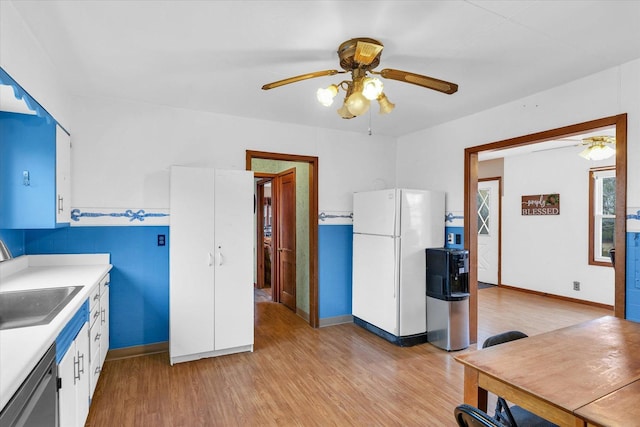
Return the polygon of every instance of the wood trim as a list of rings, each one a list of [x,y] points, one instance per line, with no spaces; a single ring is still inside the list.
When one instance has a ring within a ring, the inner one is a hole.
[[[470,343],[477,343],[478,321],[478,297],[477,274],[477,235],[478,231],[475,213],[477,210],[477,192],[478,170],[478,154],[465,149],[465,176],[464,195],[465,205],[463,213],[464,219],[464,240],[466,248],[469,252],[469,289],[470,293],[469,304],[469,333]]]
[[[105,360],[110,361],[142,356],[160,353],[164,353],[169,351],[169,341],[155,343],[109,350]]]
[[[627,113],[598,119],[490,143],[466,148],[464,164],[464,232],[466,249],[477,247],[477,222],[472,214],[476,208],[475,192],[469,191],[477,187],[477,156],[479,152],[501,150],[501,149],[527,145],[588,132],[613,126],[616,130],[616,224],[615,241],[616,253],[614,311],[616,317],[624,318],[626,293],[625,285],[626,265],[626,200],[627,158]],[[470,270],[469,274],[470,294],[470,339],[472,343],[477,341],[477,317],[478,313],[477,292],[477,258],[476,249],[470,251]]]
[[[522,288],[505,284],[501,284],[497,287],[513,290],[520,292],[541,296],[552,298],[569,302],[581,304],[605,309],[614,311],[614,307],[611,305],[600,303],[579,299],[558,295],[548,293],[529,289]]]
[[[251,170],[251,160],[255,158],[273,160],[300,162],[307,162],[309,165],[309,325],[315,328],[319,327],[318,282],[318,184],[319,178],[318,157],[247,150],[246,153],[246,170]],[[260,173],[255,173],[255,176],[260,176]]]

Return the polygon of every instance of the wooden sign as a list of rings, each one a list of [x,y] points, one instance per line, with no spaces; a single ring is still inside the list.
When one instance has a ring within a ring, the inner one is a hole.
[[[522,215],[559,215],[560,211],[560,198],[558,193],[550,194],[532,195],[522,196],[522,204],[521,209]]]

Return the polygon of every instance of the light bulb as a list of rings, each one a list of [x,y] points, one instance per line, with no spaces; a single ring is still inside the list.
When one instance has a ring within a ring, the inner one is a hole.
[[[341,108],[337,110],[337,113],[344,119],[350,119],[355,117],[348,109],[345,102],[342,106]]]
[[[378,79],[369,77],[364,79],[363,84],[362,93],[364,97],[370,100],[374,100],[378,98],[382,92],[383,88],[383,83]]]
[[[317,100],[323,105],[327,107],[332,105],[334,98],[337,94],[338,90],[337,86],[332,84],[326,88],[319,88],[316,94]]]
[[[370,101],[360,92],[354,92],[347,99],[345,103],[348,109],[353,115],[358,116],[363,114],[368,111],[370,105]]]

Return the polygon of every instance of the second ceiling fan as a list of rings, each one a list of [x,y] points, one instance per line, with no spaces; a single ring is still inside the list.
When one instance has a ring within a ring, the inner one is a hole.
[[[380,106],[380,113],[385,114],[391,112],[395,105],[389,101],[383,91],[383,84],[379,79],[370,75],[378,75],[384,78],[403,82],[410,83],[447,94],[454,94],[458,89],[458,85],[431,77],[400,70],[386,68],[379,71],[373,71],[379,64],[383,46],[379,41],[369,38],[353,38],[342,43],[337,51],[343,71],[333,70],[318,71],[292,77],[263,85],[262,89],[267,90],[308,79],[351,72],[352,79],[333,84],[323,89],[318,89],[317,96],[319,102],[330,107],[340,88],[346,92],[342,107],[336,111],[343,119],[349,119],[364,114],[369,108],[371,100],[377,100]]]

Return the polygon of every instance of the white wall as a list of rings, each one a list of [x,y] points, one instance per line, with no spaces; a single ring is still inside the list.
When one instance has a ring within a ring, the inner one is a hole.
[[[504,194],[502,208],[502,284],[547,293],[612,305],[614,304],[614,270],[610,267],[588,265],[588,234],[589,168],[611,165],[611,160],[596,162],[587,161],[577,155],[582,147],[567,148],[505,158],[504,163]],[[558,193],[560,197],[560,214],[548,216],[521,216],[521,195]],[[580,281],[581,291],[573,291],[573,281]]]
[[[66,95],[67,89],[61,85],[57,70],[51,61],[11,3],[4,1],[0,1],[0,66],[15,80],[59,122],[63,127],[68,128],[69,124],[69,101]]]
[[[391,187],[395,185],[395,141],[389,138],[356,133],[349,133],[228,116],[117,100],[73,97],[72,116],[72,207],[133,208],[169,208],[169,167],[173,164],[245,170],[245,149],[315,156],[319,156],[319,210],[324,211],[350,211],[352,206],[352,192],[374,188],[382,182]]]
[[[416,186],[426,183],[433,188],[447,191],[447,211],[461,215],[464,207],[464,148],[480,145],[560,127],[624,113],[628,113],[627,146],[627,205],[630,212],[639,211],[640,201],[640,60],[636,60],[534,95],[403,137],[398,139],[397,166],[397,186]],[[612,300],[596,291],[589,291],[589,299],[610,304]],[[571,264],[571,270],[561,272],[563,285],[581,277],[574,277],[574,268]],[[513,246],[506,235],[502,243],[506,246]],[[503,282],[508,283],[508,277],[503,277]],[[507,262],[503,262],[503,269],[507,268]],[[461,85],[460,95],[465,90]],[[581,270],[580,276],[586,274]]]
[[[447,211],[463,212],[464,202],[464,148],[470,147],[628,112],[628,206],[640,206],[640,59],[631,62],[504,105],[402,137],[398,139],[397,168],[397,182],[399,187],[419,185],[426,182],[431,186],[447,191]],[[460,95],[464,94],[464,86],[461,85]]]

